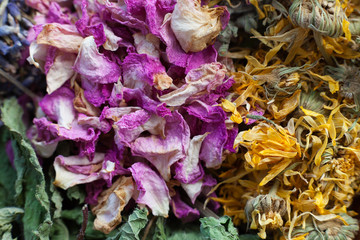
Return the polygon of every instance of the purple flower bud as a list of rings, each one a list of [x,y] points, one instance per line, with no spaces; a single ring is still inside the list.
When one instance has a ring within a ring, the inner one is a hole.
[[[7,55],[10,49],[10,47],[4,42],[0,40],[0,52],[3,56]],[[0,60],[0,65],[1,63],[1,58]]]
[[[14,27],[9,26],[5,25],[4,26],[0,26],[0,37],[6,36],[9,35],[13,33],[17,33],[18,31],[19,30]]]
[[[9,12],[16,20],[20,21],[21,19],[21,13],[19,8],[15,3],[11,2],[9,4],[8,2],[7,8]]]

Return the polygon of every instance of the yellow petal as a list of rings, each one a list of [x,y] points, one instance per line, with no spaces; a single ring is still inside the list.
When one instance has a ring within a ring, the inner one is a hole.
[[[349,25],[350,25],[349,21],[348,21],[345,19],[343,19],[342,23],[342,27],[345,34],[346,39],[349,41],[351,41],[351,33],[349,29]]]
[[[276,165],[272,167],[273,168],[269,171],[267,176],[265,176],[259,184],[259,186],[263,186],[273,179],[274,178],[288,166],[292,161],[291,159],[284,159],[283,161]]]
[[[335,92],[339,91],[339,82],[338,82],[332,78],[332,77],[328,75],[322,76],[318,74],[314,73],[310,71],[308,72],[313,76],[318,78],[324,81],[328,82],[330,90],[331,93],[335,93]]]
[[[328,142],[328,138],[326,136],[322,146],[321,147],[317,153],[315,157],[315,165],[318,166],[320,165],[322,159],[322,155],[325,150],[326,147]]]
[[[259,152],[259,154],[260,154],[264,156],[279,157],[292,158],[296,156],[297,154],[297,152],[286,152],[282,150],[269,149],[265,149],[265,150]]]
[[[268,63],[277,53],[285,43],[282,43],[273,48],[269,51],[267,53],[265,57],[264,65],[266,66]]]
[[[259,7],[258,1],[256,0],[250,0],[249,2],[255,7],[258,13],[259,17],[259,19],[261,19],[265,18],[265,14],[264,13]]]
[[[239,112],[238,112],[236,107],[234,103],[231,102],[226,99],[222,99],[221,107],[222,107],[224,111],[228,112],[232,112],[233,113],[229,120],[231,120],[236,123],[239,124],[243,121],[241,116]]]
[[[306,236],[310,233],[307,233],[303,234],[294,238],[291,239],[293,240],[306,240]]]
[[[278,108],[271,108],[276,105],[275,104],[271,104],[270,107],[273,112],[274,112],[273,114],[275,119],[281,119],[285,117],[294,110],[296,109],[299,104],[301,90],[297,90],[290,98],[287,98],[281,103],[280,110],[276,109]]]

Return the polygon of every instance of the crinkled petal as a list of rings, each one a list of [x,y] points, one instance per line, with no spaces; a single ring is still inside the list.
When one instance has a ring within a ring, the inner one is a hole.
[[[130,88],[139,88],[148,94],[150,94],[149,89],[150,91],[149,85],[155,87],[160,90],[168,89],[172,83],[172,79],[166,74],[165,67],[161,63],[159,59],[149,56],[145,54],[140,54],[130,53],[124,60],[122,65],[123,69],[123,76],[124,86]]]
[[[171,202],[172,210],[174,214],[177,218],[182,219],[183,222],[191,222],[199,218],[200,216],[200,212],[196,209],[192,208],[184,202],[181,200],[180,193],[176,191],[176,195],[172,197]]]
[[[75,119],[75,110],[73,106],[73,100],[75,96],[73,91],[69,88],[65,86],[58,89],[51,94],[47,95],[41,100],[39,104],[43,112],[52,120],[58,123],[58,126],[70,129],[71,126]]]
[[[108,186],[111,186],[113,177],[120,175],[130,174],[129,170],[124,168],[123,165],[124,164],[123,151],[119,151],[118,149],[110,149],[105,155],[102,168],[100,172],[102,178],[106,181]]]
[[[196,94],[200,92],[206,91],[208,93],[212,90],[216,89],[216,87],[222,84],[226,74],[227,70],[222,64],[218,63],[211,63],[209,64],[205,64],[198,68],[190,71],[185,78],[186,82],[183,86],[167,94],[160,96],[159,100],[166,103],[169,106],[179,106],[185,103],[187,99]]]
[[[30,44],[29,51],[29,56],[27,59],[28,62],[43,71],[45,71],[45,63],[47,54],[49,47],[48,45],[42,44],[38,44],[34,41]]]
[[[224,7],[209,8],[205,5],[201,6],[201,0],[183,0],[177,2],[171,17],[171,27],[184,52],[198,52],[204,49],[209,45],[214,43],[215,39],[219,34],[223,27],[221,17],[225,13],[223,12],[228,10]]]
[[[140,137],[135,140],[131,145],[131,150],[133,155],[138,156],[144,157],[154,165],[157,169],[161,175],[166,181],[170,180],[170,169],[171,165],[181,159],[185,158],[186,154],[186,150],[188,149],[190,140],[190,132],[189,128],[187,124],[179,113],[174,112],[172,118],[168,117],[165,128],[165,138],[159,135],[152,135],[148,137]]]
[[[106,134],[107,133],[111,130],[112,127],[110,123],[104,119],[100,119],[100,117],[90,117],[84,114],[80,114],[82,113],[78,114],[78,124],[80,125],[92,127],[95,129],[99,129],[101,132]]]
[[[106,102],[109,98],[112,90],[113,84],[102,84],[94,82],[82,76],[81,81],[81,85],[84,90],[84,95],[88,102],[92,104],[96,107],[99,107]]]
[[[121,213],[131,198],[134,192],[134,184],[132,178],[123,176],[116,181],[110,188],[102,192],[98,199],[98,204],[91,210],[96,216],[94,223],[94,228],[99,231],[101,231],[106,234],[110,233],[122,220]]]
[[[74,75],[75,71],[74,72],[73,67],[76,57],[76,55],[67,53],[60,52],[55,58],[53,63],[48,72],[46,76],[47,87],[47,91],[49,95],[59,88],[68,80]]]
[[[38,134],[37,138],[41,141],[45,141],[47,143],[53,143],[58,141],[67,140],[72,140],[76,142],[87,142],[92,141],[96,137],[94,129],[91,127],[89,127],[78,125],[77,121],[74,121],[70,129],[65,128],[63,127],[59,127],[59,125],[51,122],[46,119],[45,117],[41,118],[32,120],[37,128]]]
[[[147,96],[139,89],[135,89],[123,88],[123,99],[127,102],[135,102],[137,106],[138,106],[150,112],[162,117],[169,116],[171,116],[171,110],[170,110],[165,107],[165,103],[162,103],[154,100]]]
[[[74,25],[54,23],[51,23],[44,25],[42,30],[38,36],[36,40],[37,44],[44,44],[52,46],[57,48],[65,52],[74,53],[78,53],[81,43],[82,45],[83,37],[79,33]]]
[[[151,209],[154,216],[160,216],[167,217],[169,210],[170,197],[168,188],[164,180],[154,171],[150,167],[144,163],[138,162],[131,166],[130,170],[135,181],[139,192],[139,195],[136,201],[141,204],[145,204]]]
[[[159,135],[163,137],[165,134],[165,128],[166,120],[154,114],[150,114],[143,110],[138,110],[138,111],[124,115],[124,120],[120,120],[113,125],[115,132],[115,143],[119,146],[123,145],[130,146],[134,140],[139,137],[142,132],[148,131],[152,134]],[[140,117],[134,123],[130,123],[131,127],[129,127],[127,123],[130,119]]]
[[[216,185],[216,183],[217,183],[215,179],[209,175],[204,175],[206,176],[202,179],[196,182],[187,184],[186,183],[182,183],[181,185],[189,197],[192,203],[194,204],[197,198],[200,194],[200,193],[204,191],[204,195],[205,193],[206,195],[209,190],[208,187],[212,187]]]
[[[206,168],[214,168],[219,167],[222,162],[222,155],[224,147],[228,138],[227,130],[226,127],[225,122],[214,122],[212,123],[207,123],[203,124],[202,129],[202,133],[209,132],[211,133],[204,139],[201,149],[200,154],[200,159],[205,162]]]
[[[94,37],[90,36],[90,37],[85,38],[81,44],[80,51],[75,61],[74,70],[80,74],[89,81],[96,83],[104,84],[117,82],[121,75],[120,67],[114,62],[112,62],[106,58],[103,54],[99,53],[98,49],[96,45]]]
[[[201,178],[202,178],[204,173],[202,168],[199,162],[199,154],[202,143],[204,139],[207,135],[209,133],[206,133],[202,135],[195,136],[191,139],[189,148],[187,149],[187,153],[185,158],[180,161],[179,160],[176,164],[175,170],[176,174],[175,174],[174,178],[178,180],[182,183],[190,183],[196,181]]]
[[[147,34],[146,36],[140,33],[135,33],[134,35],[133,33],[134,43],[135,47],[138,54],[146,54],[147,56],[151,56],[155,58],[160,58],[160,54],[159,50],[160,46],[160,40],[155,36],[151,34]]]
[[[102,177],[97,173],[101,168],[102,162],[104,158],[105,154],[101,153],[96,153],[94,158],[92,162],[86,157],[73,156],[65,157],[60,155],[56,157],[54,163],[54,167],[56,174],[55,180],[53,184],[65,190],[69,188],[78,184],[82,184],[94,181]]]

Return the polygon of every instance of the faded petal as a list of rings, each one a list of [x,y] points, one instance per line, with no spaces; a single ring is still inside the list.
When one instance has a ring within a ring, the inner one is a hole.
[[[82,184],[92,182],[96,180],[102,178],[98,172],[101,168],[104,158],[105,154],[101,153],[95,153],[94,159],[90,162],[89,158],[87,157],[72,156],[66,157],[60,155],[55,158],[54,165],[55,170],[56,174],[55,180],[53,184],[65,190],[69,188],[78,184]]]
[[[47,86],[47,90],[48,94],[50,94],[59,88],[68,80],[73,76],[75,72],[74,73],[73,66],[77,55],[66,53],[61,52],[55,57],[53,65],[50,68],[46,76]]]
[[[154,216],[161,216],[168,217],[170,198],[169,191],[167,186],[164,180],[154,171],[147,165],[143,163],[139,162],[131,166],[130,170],[135,181],[139,191],[139,195],[136,201],[141,204],[145,204],[151,209]]]
[[[171,17],[171,27],[184,52],[198,52],[204,49],[209,45],[214,43],[215,39],[219,34],[222,29],[221,17],[227,9],[223,7],[209,8],[206,6],[201,6],[201,0],[182,0],[177,2]]]
[[[103,54],[99,53],[94,37],[90,36],[85,38],[81,44],[80,51],[75,62],[74,70],[80,74],[89,81],[96,83],[104,84],[117,82],[121,75],[120,67],[114,62],[112,62],[106,58]]]
[[[134,184],[132,178],[128,177],[122,176],[108,189],[102,192],[98,199],[98,204],[91,210],[96,216],[94,223],[94,228],[106,234],[110,233],[122,220],[121,213],[124,208],[132,197],[134,190]]]
[[[53,46],[65,52],[74,53],[78,53],[81,44],[83,40],[83,38],[78,32],[75,26],[66,24],[51,23],[43,26],[43,28],[39,35],[38,35],[36,40],[37,44],[44,44],[48,45]]]
[[[226,70],[225,66],[219,63],[211,63],[209,64],[205,64],[198,68],[190,71],[185,78],[186,82],[183,86],[167,94],[160,96],[159,100],[166,103],[169,106],[179,106],[185,103],[187,99],[196,94],[200,92],[206,92],[208,93],[212,90],[216,89],[216,87],[222,84],[225,78]]]
[[[74,92],[69,88],[64,86],[58,89],[51,94],[47,95],[41,100],[39,104],[43,112],[52,120],[58,123],[59,126],[69,129],[75,119],[75,110],[73,106]]]
[[[165,128],[165,137],[158,135],[152,135],[148,137],[140,137],[135,140],[131,145],[131,150],[133,155],[138,156],[144,157],[156,167],[161,175],[166,181],[170,180],[170,169],[171,165],[181,159],[185,158],[186,154],[186,149],[188,149],[190,138],[190,132],[189,128],[187,124],[179,113],[174,112],[172,117],[167,119],[167,122]]]
[[[205,138],[208,134],[209,133],[206,133],[202,135],[195,136],[191,139],[189,147],[187,151],[186,157],[182,160],[176,163],[176,167],[175,169],[176,175],[173,177],[178,180],[182,183],[190,183],[195,181],[202,177],[204,173],[202,168],[199,162],[199,154],[202,143]]]

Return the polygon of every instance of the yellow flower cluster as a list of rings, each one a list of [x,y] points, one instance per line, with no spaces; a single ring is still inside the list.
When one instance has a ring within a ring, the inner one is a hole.
[[[355,195],[360,189],[360,119],[360,40],[360,1],[314,0],[273,1],[269,4],[254,0],[249,2],[255,6],[259,18],[266,27],[264,33],[251,29],[252,36],[260,41],[258,49],[243,49],[250,53],[242,58],[234,59],[234,70],[232,74],[235,80],[231,94],[223,100],[221,106],[229,114],[232,121],[239,124],[240,131],[234,142],[237,153],[228,155],[218,172],[219,183],[212,192],[217,191],[218,198],[211,198],[222,204],[225,214],[232,217],[235,224],[247,223],[250,228],[259,230],[259,236],[263,239],[354,239],[359,229],[357,221],[353,218],[357,213],[349,209]],[[343,234],[344,238],[335,238]]]

